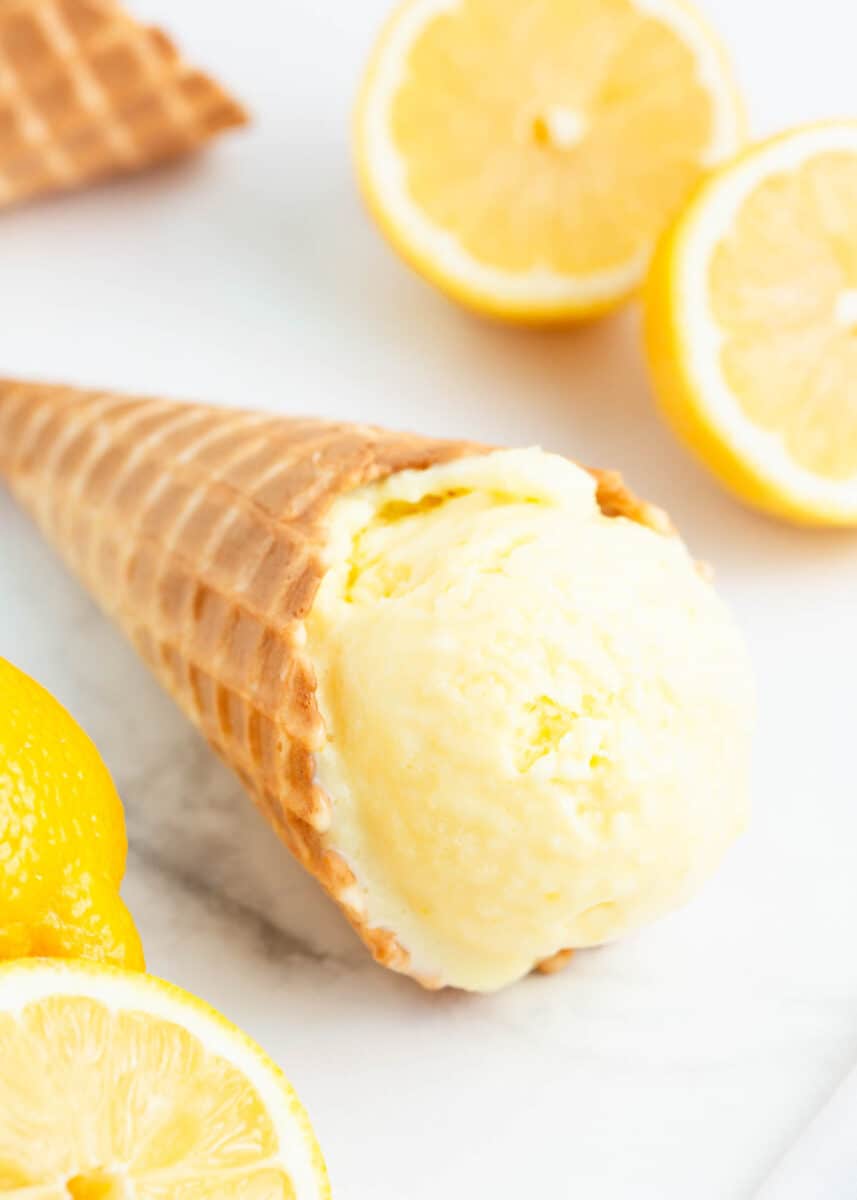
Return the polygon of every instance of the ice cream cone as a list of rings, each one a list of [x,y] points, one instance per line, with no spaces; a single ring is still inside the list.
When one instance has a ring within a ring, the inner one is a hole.
[[[56,191],[81,187],[100,178],[134,171],[188,153],[223,130],[246,122],[245,110],[214,80],[187,64],[164,32],[138,23],[114,0],[4,0],[0,7],[0,207]]]
[[[326,570],[326,514],[338,496],[405,469],[421,469],[484,451],[475,445],[312,419],[296,419],[13,381],[0,381],[0,475],[101,605],[122,626],[150,667],[224,761],[236,772],[289,849],[334,898],[380,963],[418,978],[427,987],[444,982],[416,971],[394,930],[370,927],[357,879],[329,840],[330,801],[315,782],[314,757],[325,739],[324,725],[316,699],[316,675],[305,645],[304,623]],[[664,531],[669,525],[661,511],[634,500],[615,473],[596,473],[600,508]]]

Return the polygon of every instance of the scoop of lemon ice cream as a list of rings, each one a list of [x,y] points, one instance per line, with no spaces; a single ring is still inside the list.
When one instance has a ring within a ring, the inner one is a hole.
[[[710,873],[745,823],[752,692],[744,650],[726,612],[678,539],[599,511],[592,477],[566,460],[534,449],[477,456],[427,470],[403,472],[339,499],[330,517],[330,563],[306,627],[328,739],[317,757],[317,779],[333,802],[331,840],[356,874],[370,925],[392,929],[421,974],[458,987],[487,991],[506,985],[558,950],[600,944],[642,924],[681,902]]]

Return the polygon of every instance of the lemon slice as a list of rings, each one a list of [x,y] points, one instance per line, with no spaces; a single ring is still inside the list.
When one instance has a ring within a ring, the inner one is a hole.
[[[857,122],[832,122],[793,131],[755,147],[704,183],[660,246],[652,267],[646,298],[646,340],[654,386],[667,418],[723,482],[759,508],[803,523],[857,525]]]
[[[31,1200],[321,1200],[330,1196],[324,1165],[305,1112],[284,1076],[253,1042],[204,1003],[158,979],[92,963],[25,960],[0,967],[0,1195]]]
[[[478,310],[511,319],[536,322],[589,316],[614,306],[635,289],[645,272],[654,242],[702,171],[736,151],[743,128],[742,109],[730,69],[714,35],[684,0],[407,0],[390,19],[371,58],[356,113],[356,157],[363,191],[384,232],[408,261],[447,293]]]

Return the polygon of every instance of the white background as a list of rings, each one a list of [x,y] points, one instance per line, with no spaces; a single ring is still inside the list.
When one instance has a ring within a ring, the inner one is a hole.
[[[349,115],[361,67],[388,0],[139,0],[136,10],[170,27],[196,61],[217,70],[252,107],[256,123],[191,163],[0,218],[0,372],[357,419],[511,444],[539,443],[587,462],[621,467],[637,491],[669,508],[694,552],[711,561],[747,635],[760,681],[755,823],[716,881],[692,907],[620,946],[579,956],[564,976],[528,980],[497,997],[430,996],[371,965],[313,885],[303,879],[240,793],[4,495],[0,495],[0,650],[50,686],[86,725],[106,755],[126,800],[132,844],[126,893],[144,934],[151,968],[203,994],[260,1040],[290,1073],[309,1107],[327,1155],[337,1200],[430,1200],[442,1197],[721,1200],[746,1197],[857,1056],[857,792],[853,755],[857,739],[857,535],[797,532],[735,505],[676,445],[653,413],[638,352],[637,313],[571,332],[521,332],[488,325],[453,308],[400,265],[365,218],[356,195],[348,149]],[[734,52],[756,134],[857,108],[854,62],[857,11],[850,0],[707,0],[704,6]]]

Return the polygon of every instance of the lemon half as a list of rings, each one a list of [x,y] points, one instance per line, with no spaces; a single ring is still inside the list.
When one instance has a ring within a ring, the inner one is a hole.
[[[703,183],[658,249],[646,291],[646,345],[656,395],[668,420],[717,476],[737,494],[760,509],[803,523],[857,526],[857,121],[836,121],[804,127],[757,145]]]
[[[0,966],[0,1194],[31,1200],[277,1200],[328,1200],[330,1193],[323,1161],[303,1107],[281,1072],[250,1039],[203,1002],[156,978],[94,963],[32,960]]]
[[[703,171],[735,152],[743,133],[742,107],[730,67],[716,37],[685,0],[406,0],[384,28],[369,64],[356,112],[356,155],[363,191],[384,232],[409,262],[451,296],[480,311],[515,320],[536,322],[589,316],[614,306],[634,291],[644,274],[656,239]]]

